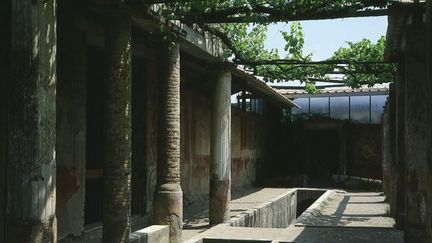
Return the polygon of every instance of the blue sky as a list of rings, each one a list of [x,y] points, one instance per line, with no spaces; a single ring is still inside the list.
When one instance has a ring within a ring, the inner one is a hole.
[[[305,53],[313,53],[313,60],[323,60],[330,57],[339,47],[346,46],[346,41],[351,41],[355,42],[365,38],[375,41],[386,34],[387,26],[387,17],[370,17],[366,18],[353,18],[330,20],[308,21],[302,21],[303,30],[305,41],[305,45],[304,49]],[[278,48],[281,54],[285,52],[283,50],[285,42],[282,36],[279,32],[281,30],[289,31],[289,23],[280,23],[269,26],[268,38],[265,44],[267,48]]]

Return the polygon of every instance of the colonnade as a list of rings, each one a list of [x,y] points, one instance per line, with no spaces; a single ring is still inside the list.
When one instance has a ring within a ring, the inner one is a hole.
[[[72,24],[70,32],[62,33],[70,39],[59,42],[65,49],[59,60],[62,83],[72,90],[67,97],[57,91],[57,13],[55,0],[39,1],[16,0],[11,9],[11,46],[7,104],[7,144],[6,165],[7,169],[6,190],[6,242],[56,242],[57,233],[56,212],[56,149],[62,150],[64,146],[55,143],[66,143],[85,138],[85,122],[66,107],[85,109],[85,93],[81,92],[80,85],[85,85],[85,70],[77,69],[78,64],[85,61],[85,41]],[[104,122],[102,144],[104,153],[103,170],[104,185],[103,202],[103,242],[128,242],[131,229],[131,104],[132,24],[130,15],[120,9],[104,16],[104,27],[105,63],[103,93],[104,97],[103,112]],[[154,198],[154,224],[169,225],[171,242],[182,242],[183,198],[180,181],[180,43],[164,42],[159,51],[161,61],[158,82],[157,171],[157,180]],[[229,210],[231,177],[231,74],[228,69],[221,69],[217,77],[212,109],[210,192],[210,223],[217,224],[229,219]],[[56,113],[60,111],[65,113],[59,117],[71,117],[79,121],[77,127],[61,128],[63,138],[56,138]]]

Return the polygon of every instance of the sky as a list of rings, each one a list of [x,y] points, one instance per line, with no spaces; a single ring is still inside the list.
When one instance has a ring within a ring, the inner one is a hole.
[[[303,28],[303,32],[305,40],[304,54],[313,53],[313,60],[316,61],[327,59],[338,49],[345,46],[347,41],[357,42],[363,38],[370,39],[375,42],[382,36],[385,36],[387,28],[387,17],[369,17],[365,18],[351,18],[330,20],[308,21],[301,21]],[[289,31],[289,23],[279,23],[269,26],[268,38],[265,44],[266,48],[275,48],[279,49],[280,53],[285,53],[284,48],[285,42],[279,30]]]

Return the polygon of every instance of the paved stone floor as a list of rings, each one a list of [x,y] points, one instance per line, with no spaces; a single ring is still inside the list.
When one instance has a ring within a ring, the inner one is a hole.
[[[394,229],[395,220],[388,216],[390,210],[388,205],[385,201],[385,197],[382,193],[374,192],[353,192],[337,191],[323,203],[314,215],[303,222],[304,226],[297,227],[296,225],[291,225],[286,231],[286,235],[290,237],[287,240],[298,242],[373,242],[379,243],[383,242],[394,243],[399,243],[403,242],[403,232],[398,230]]]
[[[329,200],[325,202],[318,213],[305,222],[303,223],[309,226],[340,226],[363,227],[375,227],[392,228],[395,223],[393,219],[388,216],[390,210],[387,203],[384,202],[385,197],[382,193],[372,192],[368,192],[350,193],[342,191],[337,191]]]
[[[393,228],[394,220],[387,217],[389,210],[387,205],[384,201],[384,197],[381,193],[369,192],[352,192],[336,191],[319,206],[311,218],[309,218],[300,226],[294,224],[285,229],[252,228],[230,227],[223,225],[219,225],[210,229],[204,222],[202,231],[206,231],[198,236],[196,236],[199,232],[189,233],[186,225],[185,235],[185,239],[195,236],[195,238],[203,236],[207,239],[218,239],[210,242],[229,242],[234,239],[239,240],[247,240],[255,242],[261,241],[268,242],[331,242],[340,243],[344,242],[353,243],[359,242],[384,243],[403,243],[403,232]],[[231,205],[235,206],[235,201],[242,202],[243,207],[249,207],[260,200],[260,197],[273,197],[283,192],[277,190],[288,190],[286,189],[258,189],[256,192],[234,200]],[[235,210],[232,214],[239,214]]]
[[[289,242],[316,243],[403,243],[403,236],[402,232],[391,229],[383,228],[351,227],[297,227],[293,226],[286,229],[249,228],[217,226],[204,233],[205,239],[218,239],[214,242],[224,243],[229,240],[236,243],[233,239],[244,242],[278,242],[282,243]]]

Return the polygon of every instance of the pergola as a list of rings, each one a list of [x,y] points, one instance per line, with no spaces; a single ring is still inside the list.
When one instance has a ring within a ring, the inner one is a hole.
[[[279,68],[282,72],[305,67],[330,67],[329,75],[335,74],[344,75],[348,74],[353,75],[365,74],[370,75],[376,75],[385,72],[384,70],[377,71],[370,67],[391,67],[396,64],[392,61],[382,59],[378,60],[328,60],[316,61],[293,59],[266,59],[252,60],[244,57],[236,48],[229,36],[218,28],[216,25],[238,23],[267,23],[297,21],[302,20],[315,20],[360,17],[388,16],[390,6],[402,7],[416,11],[420,9],[424,10],[424,1],[411,1],[369,0],[349,1],[335,1],[331,3],[327,1],[307,1],[303,3],[296,1],[244,1],[244,5],[232,5],[226,1],[219,4],[224,6],[213,6],[203,9],[195,7],[199,1],[157,1],[147,1],[148,4],[157,4],[157,11],[149,11],[155,15],[162,13],[170,20],[178,21],[187,25],[196,25],[218,37],[234,55],[233,64],[243,66],[257,75],[257,67],[262,66],[266,67],[273,66]],[[319,78],[311,76],[306,79],[311,82],[322,82],[335,83],[333,78]],[[353,71],[347,71],[346,66],[361,67]],[[381,83],[391,82],[394,80],[381,80]]]

